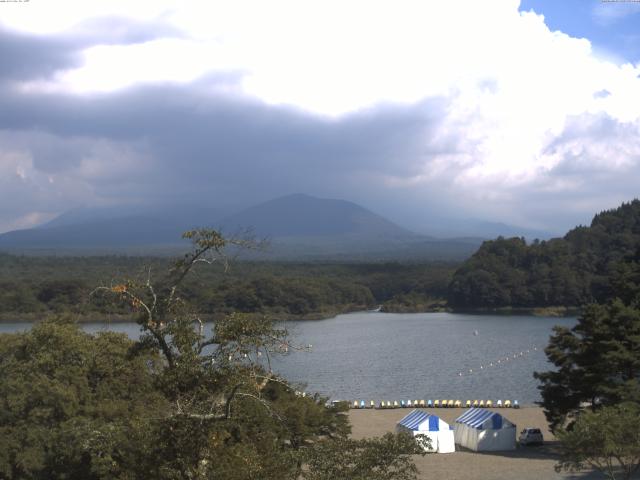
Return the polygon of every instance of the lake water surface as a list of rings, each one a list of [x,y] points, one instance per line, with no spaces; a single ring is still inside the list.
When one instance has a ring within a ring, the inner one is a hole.
[[[291,381],[306,382],[306,390],[337,399],[391,400],[410,399],[516,399],[522,404],[530,404],[540,399],[533,372],[551,369],[543,352],[554,325],[572,326],[576,318],[560,318],[523,316],[450,314],[446,313],[394,314],[371,312],[358,312],[318,321],[288,321],[286,325],[295,343],[313,346],[309,351],[295,351],[276,358],[272,363],[276,370]],[[127,333],[131,338],[138,338],[139,326],[132,323],[90,323],[82,325],[85,330],[92,332],[108,329]],[[0,332],[8,332],[30,328],[25,323],[0,323]]]

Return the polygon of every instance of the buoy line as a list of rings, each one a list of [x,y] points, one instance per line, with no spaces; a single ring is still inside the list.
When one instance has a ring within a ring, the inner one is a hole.
[[[531,348],[503,356],[496,360],[487,363],[481,364],[475,368],[471,368],[460,371],[457,374],[458,377],[469,376],[486,370],[490,368],[501,366],[518,359],[539,351],[543,351],[543,348],[533,346]]]

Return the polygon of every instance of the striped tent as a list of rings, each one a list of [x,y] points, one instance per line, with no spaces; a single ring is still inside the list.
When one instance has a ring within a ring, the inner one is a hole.
[[[423,444],[426,451],[441,453],[450,453],[455,451],[454,434],[452,427],[437,416],[426,412],[422,410],[414,410],[397,423],[396,430],[399,432],[407,432],[414,436],[423,435],[429,439],[431,444],[429,449]]]
[[[499,413],[480,408],[471,408],[455,420],[455,443],[463,447],[476,451],[488,451],[511,450],[516,449],[516,426],[505,418]]]

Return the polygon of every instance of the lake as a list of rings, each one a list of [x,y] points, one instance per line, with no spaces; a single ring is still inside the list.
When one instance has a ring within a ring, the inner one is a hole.
[[[576,318],[435,313],[409,314],[394,314],[375,312],[357,312],[317,321],[290,321],[285,324],[296,344],[313,346],[309,351],[294,351],[276,358],[272,363],[275,370],[293,382],[305,381],[307,392],[318,392],[333,399],[392,400],[409,399],[493,399],[516,399],[522,404],[530,404],[540,399],[533,372],[551,369],[543,352],[554,325],[573,326]],[[108,329],[127,333],[131,338],[137,338],[140,328],[134,323],[89,323],[82,326],[90,333]],[[0,323],[0,333],[27,329],[30,324],[20,323]]]

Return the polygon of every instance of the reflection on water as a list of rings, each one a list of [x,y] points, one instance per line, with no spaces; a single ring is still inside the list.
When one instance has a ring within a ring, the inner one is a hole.
[[[540,400],[533,372],[551,369],[543,352],[554,324],[569,326],[575,323],[575,318],[556,318],[525,316],[505,316],[434,313],[424,314],[390,314],[374,312],[360,312],[319,321],[286,321],[294,342],[301,345],[313,344],[311,351],[292,351],[271,361],[274,369],[290,380],[307,382],[306,390],[338,399],[371,399],[375,400],[426,399],[517,399],[522,405]],[[134,339],[139,335],[139,326],[131,323],[110,324],[90,323],[82,326],[90,333],[106,329],[124,332]],[[27,324],[0,324],[0,333],[28,328]]]

